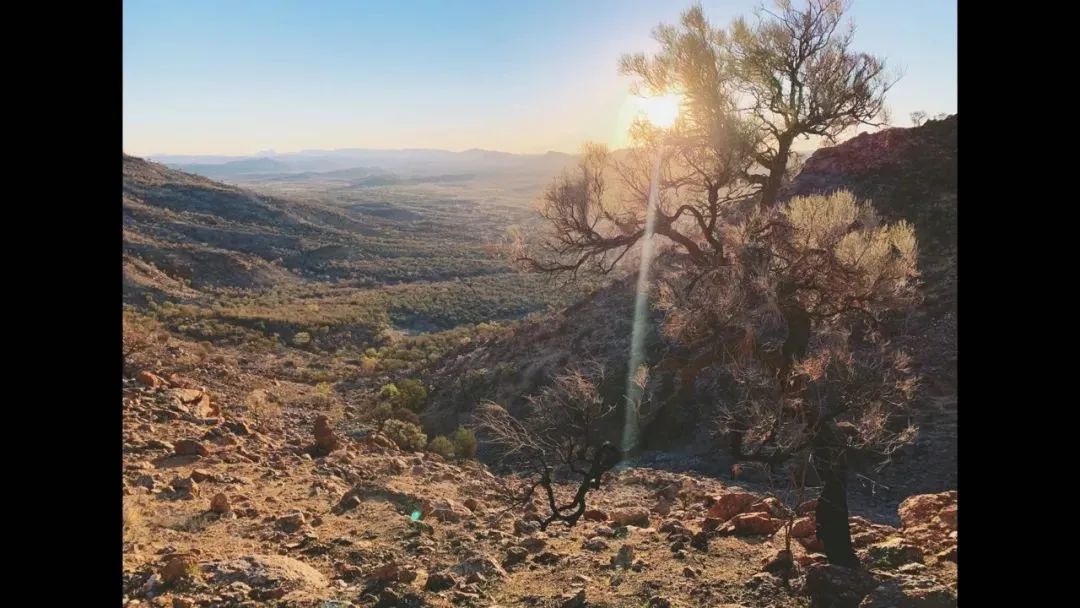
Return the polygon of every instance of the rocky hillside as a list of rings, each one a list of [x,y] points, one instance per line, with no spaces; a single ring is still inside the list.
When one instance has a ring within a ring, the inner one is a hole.
[[[799,506],[793,525],[790,560],[784,553],[783,513],[777,500],[719,480],[641,468],[610,472],[591,496],[585,520],[571,530],[556,525],[541,533],[536,519],[541,506],[507,511],[504,500],[509,477],[500,477],[476,461],[448,461],[432,454],[403,451],[386,437],[351,424],[359,405],[315,398],[310,386],[278,374],[269,354],[225,351],[208,361],[195,344],[175,337],[157,341],[131,357],[132,373],[123,380],[123,601],[125,606],[202,607],[450,607],[536,606],[558,608],[808,606],[810,593],[869,608],[889,605],[956,606],[956,493],[913,497],[900,506],[897,528],[853,517],[854,542],[869,571],[857,575],[821,564],[810,503]]]

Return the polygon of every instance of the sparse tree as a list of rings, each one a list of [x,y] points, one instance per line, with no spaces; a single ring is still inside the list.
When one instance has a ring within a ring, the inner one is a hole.
[[[573,369],[556,377],[551,385],[529,399],[529,413],[520,419],[513,417],[501,406],[489,402],[481,405],[476,414],[476,428],[494,450],[499,462],[511,466],[525,478],[523,487],[508,489],[511,506],[530,505],[537,488],[543,489],[549,514],[540,520],[541,530],[558,521],[573,527],[585,512],[587,492],[600,488],[601,476],[616,465],[621,458],[620,449],[599,439],[599,423],[614,411],[614,407],[603,400],[597,387],[602,379],[603,369],[596,364],[586,369]],[[557,491],[556,483],[576,477],[578,486],[569,502]]]
[[[919,110],[911,113],[910,118],[913,126],[916,127],[921,126],[927,119],[927,112]]]

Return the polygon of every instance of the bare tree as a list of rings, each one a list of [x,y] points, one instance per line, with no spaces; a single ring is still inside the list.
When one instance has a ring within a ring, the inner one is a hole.
[[[854,23],[844,24],[844,16],[850,5],[849,0],[807,0],[801,9],[788,0],[776,0],[775,11],[762,8],[754,25],[739,17],[731,26],[730,49],[734,56],[739,86],[749,102],[747,112],[759,131],[760,146],[756,159],[767,175],[754,175],[749,178],[763,185],[760,202],[766,208],[776,203],[794,142],[799,137],[820,136],[831,142],[848,128],[861,124],[876,126],[886,123],[884,96],[897,79],[886,74],[884,59],[853,50]]]
[[[927,112],[920,110],[919,111],[915,111],[910,114],[910,118],[913,126],[917,127],[922,125],[927,119]]]
[[[552,384],[530,399],[530,412],[521,419],[513,417],[501,406],[489,402],[481,405],[475,416],[475,427],[494,449],[500,463],[510,465],[527,480],[522,487],[509,490],[511,506],[530,504],[537,489],[542,488],[550,514],[541,520],[542,530],[557,521],[573,526],[585,512],[587,492],[600,488],[601,476],[618,463],[622,455],[617,447],[599,438],[599,423],[614,411],[614,406],[604,402],[597,388],[603,377],[603,368],[595,364],[585,368],[573,369],[556,377]],[[556,486],[559,480],[577,479],[577,488],[569,502],[559,495]]]

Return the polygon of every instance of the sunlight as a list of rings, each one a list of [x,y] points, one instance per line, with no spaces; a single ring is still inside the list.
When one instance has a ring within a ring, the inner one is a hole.
[[[638,97],[637,101],[641,115],[651,124],[656,127],[665,129],[670,128],[678,117],[682,101],[682,96],[672,93],[658,96],[644,97]]]

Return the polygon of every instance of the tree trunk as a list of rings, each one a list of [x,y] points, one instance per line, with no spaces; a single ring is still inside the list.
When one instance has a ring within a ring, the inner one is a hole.
[[[830,425],[819,433],[812,450],[815,464],[823,483],[823,489],[816,508],[816,520],[817,536],[824,545],[824,551],[829,563],[847,567],[853,567],[859,564],[852,545],[846,495],[846,481],[847,469],[843,446],[839,441],[838,432]]]
[[[778,146],[776,154],[769,168],[769,174],[764,188],[762,192],[761,205],[763,209],[771,208],[776,202],[779,194],[786,168],[788,157],[794,138],[785,134],[778,139]]]

